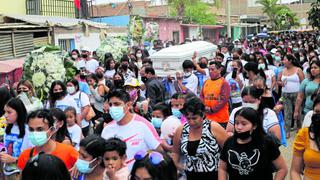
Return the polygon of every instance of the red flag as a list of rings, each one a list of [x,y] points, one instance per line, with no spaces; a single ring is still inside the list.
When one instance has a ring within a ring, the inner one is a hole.
[[[80,8],[80,0],[74,0],[74,3],[77,9],[79,10]]]

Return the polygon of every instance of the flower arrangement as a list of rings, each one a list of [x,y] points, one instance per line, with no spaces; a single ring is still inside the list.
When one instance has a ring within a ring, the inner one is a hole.
[[[144,40],[150,42],[154,42],[152,41],[158,39],[159,33],[159,27],[158,23],[154,22],[150,22],[146,23],[146,30],[144,34]]]
[[[50,88],[52,83],[56,80],[64,81],[74,76],[75,72],[75,67],[69,63],[73,64],[66,58],[69,56],[67,52],[61,51],[59,47],[53,46],[44,46],[40,48],[33,51],[26,56],[25,62],[23,66],[23,79],[28,79],[33,84],[36,93],[40,100],[46,99]]]
[[[103,41],[102,41],[99,47],[96,51],[97,54],[100,60],[104,61],[105,60],[104,57],[105,53],[111,53],[113,56],[114,60],[118,61],[121,59],[122,55],[127,53],[128,49],[128,45],[127,38],[128,37],[120,36],[115,37],[109,36]]]
[[[129,24],[129,38],[135,42],[132,42],[136,45],[140,45],[142,41],[145,29],[144,28],[144,24],[142,18],[139,16],[131,16],[131,18]]]
[[[6,122],[6,118],[3,116],[1,117],[0,118],[0,136],[3,136],[5,131],[5,127],[7,126]]]

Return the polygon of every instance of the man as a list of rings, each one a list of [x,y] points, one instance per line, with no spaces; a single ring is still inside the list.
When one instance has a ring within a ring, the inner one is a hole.
[[[150,105],[152,108],[153,109],[156,104],[160,102],[164,102],[165,100],[165,89],[163,83],[156,78],[155,72],[154,68],[150,67],[142,67],[141,71],[140,69],[140,74],[142,82],[145,84],[146,91],[145,95],[147,96],[145,97],[150,99]]]
[[[197,76],[194,74],[193,73],[194,67],[195,69],[194,63],[190,60],[185,60],[182,65],[183,69],[183,74],[180,74],[178,71],[176,74],[177,81],[179,88],[183,94],[184,93],[191,92],[196,95],[197,94],[198,80]]]
[[[82,60],[77,63],[77,68],[80,70],[84,68],[87,73],[95,73],[96,68],[99,66],[99,62],[91,57],[91,54],[88,48],[84,47],[81,52],[81,54]]]
[[[217,122],[222,126],[223,126],[225,129],[229,119],[228,101],[230,96],[230,87],[227,81],[222,77],[221,76],[221,71],[222,65],[218,62],[210,62],[209,69],[210,77],[211,78],[206,81],[205,82],[202,90],[200,96],[204,103],[206,107],[206,118]]]
[[[129,94],[123,90],[115,90],[117,91],[110,92],[108,96],[109,108],[110,106],[109,112],[113,120],[113,121],[106,125],[103,130],[101,136],[106,139],[117,136],[127,143],[127,152],[126,150],[127,159],[126,163],[127,163],[130,171],[134,162],[134,155],[138,152],[136,151],[144,150],[146,151],[152,149],[159,151],[163,151],[160,143],[161,141],[156,131],[150,122],[138,115],[130,112],[132,105]]]

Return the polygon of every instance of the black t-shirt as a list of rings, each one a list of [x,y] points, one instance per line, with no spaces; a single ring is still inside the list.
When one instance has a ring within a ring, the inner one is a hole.
[[[227,171],[229,176],[229,180],[246,180],[250,179],[269,180],[273,179],[272,173],[273,169],[272,161],[278,158],[280,154],[279,148],[271,141],[265,137],[264,143],[259,145],[259,144],[252,141],[246,144],[241,144],[237,143],[234,137],[230,137],[225,143],[220,157],[227,165]]]

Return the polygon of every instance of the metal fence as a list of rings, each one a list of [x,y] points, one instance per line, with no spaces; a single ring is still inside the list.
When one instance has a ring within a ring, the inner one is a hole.
[[[81,0],[81,6],[80,11],[75,7],[74,0],[26,0],[26,11],[28,15],[37,15],[52,16],[56,16],[74,18],[89,18],[92,13],[92,1],[90,0],[89,1],[85,0]]]

